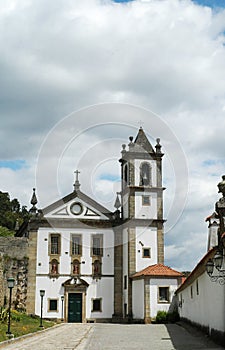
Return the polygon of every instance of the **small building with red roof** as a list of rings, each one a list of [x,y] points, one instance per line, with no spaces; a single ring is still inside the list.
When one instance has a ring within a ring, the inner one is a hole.
[[[133,311],[133,319],[144,319],[145,323],[149,323],[153,319],[156,317],[158,311],[172,311],[171,309],[174,296],[175,292],[182,282],[184,277],[182,273],[162,264],[155,264],[147,267],[140,271],[135,273],[132,277],[133,289],[132,297]],[[139,301],[137,304],[137,299]]]

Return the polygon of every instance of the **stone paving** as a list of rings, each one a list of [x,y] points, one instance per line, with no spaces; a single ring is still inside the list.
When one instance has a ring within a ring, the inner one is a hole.
[[[64,324],[46,330],[35,334],[30,337],[24,337],[18,341],[16,340],[11,343],[12,344],[7,344],[2,347],[0,345],[0,349],[13,350],[72,350],[77,348],[80,343],[89,332],[91,328],[91,324]]]
[[[220,350],[225,349],[216,345],[201,333],[195,332],[191,333],[181,326],[177,325],[127,325],[105,324],[63,324],[28,337],[23,338],[18,341],[14,341],[9,344],[0,345],[0,349],[11,350],[76,350],[138,350],[146,349],[153,350]]]

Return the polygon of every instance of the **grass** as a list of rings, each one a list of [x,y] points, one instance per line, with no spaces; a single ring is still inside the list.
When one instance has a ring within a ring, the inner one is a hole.
[[[40,325],[40,318],[35,316],[36,317],[32,317],[20,312],[14,311],[12,311],[11,314],[11,328],[10,326],[11,332],[15,338],[29,333],[33,333],[41,330],[42,329],[48,328],[56,324],[55,322],[43,320],[43,328],[39,327]],[[6,333],[8,329],[8,325],[7,321],[3,322],[0,322],[0,342],[1,342],[8,339]]]

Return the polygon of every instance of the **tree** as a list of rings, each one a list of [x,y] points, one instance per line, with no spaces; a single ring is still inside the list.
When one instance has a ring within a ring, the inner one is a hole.
[[[7,229],[12,232],[12,231],[16,231],[15,230],[17,223],[19,226],[26,220],[28,220],[29,214],[29,213],[26,208],[26,206],[22,206],[22,208],[17,198],[10,200],[10,197],[8,192],[1,192],[0,190],[0,226]],[[4,235],[7,235],[7,231],[4,230],[2,232],[4,231]],[[10,231],[9,234],[10,236]]]

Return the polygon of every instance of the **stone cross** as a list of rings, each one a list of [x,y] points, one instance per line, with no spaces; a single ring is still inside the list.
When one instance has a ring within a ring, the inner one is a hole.
[[[74,187],[75,192],[77,190],[79,190],[80,186],[79,180],[78,176],[79,178],[80,171],[77,170],[75,171],[74,172],[76,176]]]
[[[73,172],[76,174],[76,182],[80,182],[79,181],[78,177],[80,173],[81,172],[77,170]]]

